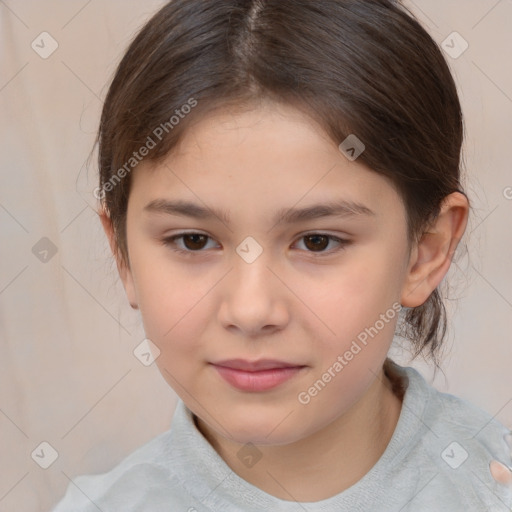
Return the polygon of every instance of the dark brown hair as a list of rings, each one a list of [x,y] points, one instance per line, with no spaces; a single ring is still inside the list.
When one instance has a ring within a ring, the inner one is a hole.
[[[312,117],[337,145],[353,133],[367,146],[359,160],[375,172],[388,178],[402,197],[407,213],[409,242],[417,241],[439,212],[442,201],[450,192],[461,191],[460,176],[463,119],[455,83],[439,47],[410,12],[395,0],[173,0],[156,13],[135,37],[119,65],[107,95],[98,132],[100,183],[102,206],[111,218],[121,256],[127,263],[126,218],[133,154],[143,147],[151,147],[145,159],[157,162],[174,148],[193,119],[212,109],[252,103],[266,99],[296,106]],[[446,311],[437,288],[424,304],[406,312],[403,332],[415,349],[414,358],[426,349],[435,363],[446,331]]]

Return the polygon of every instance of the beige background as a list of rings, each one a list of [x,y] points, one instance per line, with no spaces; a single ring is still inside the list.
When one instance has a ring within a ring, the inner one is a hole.
[[[175,405],[175,397],[154,366],[144,367],[132,353],[144,337],[137,314],[128,307],[94,211],[95,164],[84,165],[92,147],[102,102],[116,64],[134,33],[162,2],[158,1],[114,0],[50,0],[46,1],[0,0],[0,145],[0,221],[1,225],[0,266],[0,511],[47,511],[62,495],[71,478],[78,474],[106,471],[141,444],[168,428]],[[454,285],[449,302],[453,317],[442,373],[433,382],[440,389],[464,397],[512,427],[512,228],[512,141],[512,78],[510,55],[512,48],[512,2],[508,0],[418,0],[409,4],[440,44],[455,30],[470,44],[468,49],[459,59],[448,58],[458,83],[466,117],[467,137],[465,149],[469,192],[475,208],[469,226],[469,258],[462,252],[448,278]],[[47,469],[42,469],[30,455],[45,440],[58,452],[58,459]],[[30,46],[43,30],[51,34],[59,48],[44,60]],[[44,263],[44,246],[33,248],[43,236],[49,238],[58,251]],[[431,381],[432,369],[417,360],[413,364]],[[407,356],[394,349],[399,362],[407,364]]]

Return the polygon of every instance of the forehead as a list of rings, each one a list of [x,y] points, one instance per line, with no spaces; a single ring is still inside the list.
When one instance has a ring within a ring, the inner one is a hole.
[[[277,211],[282,216],[285,208],[309,206],[323,202],[330,203],[343,201],[348,205],[365,206],[378,215],[401,206],[400,198],[388,179],[375,173],[360,162],[348,160],[338,147],[315,122],[298,110],[284,105],[265,104],[256,108],[234,111],[219,111],[211,113],[188,127],[178,146],[159,163],[143,162],[134,171],[131,194],[140,200],[140,207],[167,199],[182,199],[221,210],[225,221],[229,221],[230,211],[268,212],[268,221],[275,220]]]

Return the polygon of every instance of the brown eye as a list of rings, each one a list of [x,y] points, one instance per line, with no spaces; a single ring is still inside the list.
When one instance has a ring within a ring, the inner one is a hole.
[[[310,235],[304,237],[306,247],[313,251],[323,251],[329,245],[329,241],[330,237],[326,235],[316,234]]]
[[[345,239],[341,239],[332,235],[320,233],[313,233],[301,236],[298,243],[304,245],[305,249],[300,248],[307,253],[314,254],[320,256],[327,256],[343,249],[351,243],[351,241]],[[329,248],[330,243],[334,243],[333,247]]]
[[[201,233],[190,232],[188,233],[183,233],[166,238],[161,241],[166,246],[183,255],[191,255],[194,253],[201,253],[206,252],[204,248],[212,248],[207,246],[209,241],[214,242],[209,236]]]
[[[199,250],[204,248],[209,237],[205,235],[199,234],[188,234],[186,235],[182,235],[184,245],[187,249],[192,250]]]

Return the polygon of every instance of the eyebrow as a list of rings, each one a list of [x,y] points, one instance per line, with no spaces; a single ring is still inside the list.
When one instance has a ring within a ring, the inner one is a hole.
[[[316,204],[301,208],[284,208],[277,211],[273,219],[274,225],[281,223],[290,224],[327,217],[345,217],[368,216],[376,216],[375,212],[370,209],[366,206],[360,203],[340,199],[321,204]],[[197,219],[206,220],[217,218],[227,225],[231,224],[229,214],[226,210],[204,206],[187,201],[179,200],[174,201],[161,199],[157,199],[150,202],[144,207],[144,211],[156,213],[162,213],[170,215],[185,216]]]

